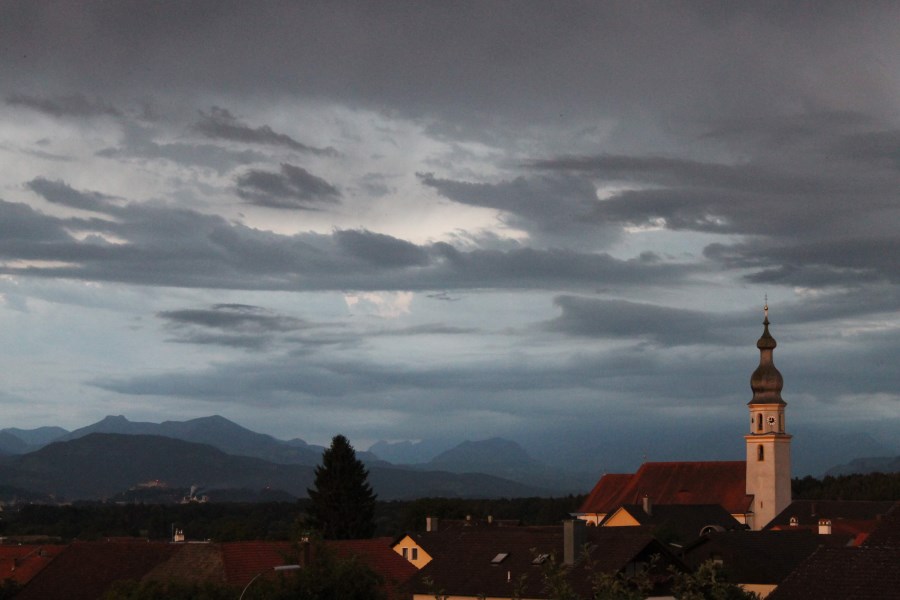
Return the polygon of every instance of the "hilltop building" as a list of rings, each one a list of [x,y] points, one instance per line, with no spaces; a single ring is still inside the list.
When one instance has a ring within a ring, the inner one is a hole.
[[[791,466],[790,453],[791,435],[786,432],[785,415],[786,402],[782,399],[783,377],[773,363],[773,352],[777,344],[769,331],[768,307],[766,303],[763,334],[756,343],[761,355],[759,365],[751,376],[752,398],[748,403],[751,430],[745,435],[746,461],[656,462],[644,463],[634,474],[606,474],[599,480],[575,516],[590,523],[600,525],[622,506],[650,502],[663,505],[682,504],[719,504],[741,523],[754,530],[761,530],[791,503]]]

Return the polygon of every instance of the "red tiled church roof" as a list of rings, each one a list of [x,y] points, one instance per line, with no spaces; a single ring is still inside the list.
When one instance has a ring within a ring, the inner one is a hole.
[[[597,483],[579,510],[580,513],[610,513],[625,504],[638,504],[646,494],[654,504],[719,504],[731,514],[748,513],[753,497],[746,494],[746,463],[742,461],[706,461],[702,462],[645,462],[636,473],[604,475]]]

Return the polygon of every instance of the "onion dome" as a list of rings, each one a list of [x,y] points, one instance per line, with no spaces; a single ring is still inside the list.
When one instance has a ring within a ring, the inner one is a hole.
[[[760,364],[751,376],[751,388],[753,392],[753,396],[749,404],[786,404],[781,397],[781,391],[783,387],[783,377],[773,363],[773,352],[777,344],[776,340],[772,337],[769,331],[768,308],[767,303],[765,307],[764,331],[757,343],[760,353]]]

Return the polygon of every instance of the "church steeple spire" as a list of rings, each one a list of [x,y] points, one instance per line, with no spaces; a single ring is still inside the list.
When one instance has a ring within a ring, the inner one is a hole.
[[[764,309],[764,330],[757,343],[760,354],[759,365],[751,376],[752,399],[749,403],[750,433],[745,436],[747,456],[746,487],[748,494],[753,496],[753,512],[751,528],[759,530],[791,503],[791,489],[790,442],[792,436],[785,431],[785,403],[781,396],[783,385],[782,375],[774,365],[773,352],[777,345],[769,330],[768,305],[767,300]]]
[[[764,307],[764,330],[756,345],[760,351],[760,364],[751,376],[751,387],[753,391],[753,397],[748,404],[785,404],[781,397],[781,391],[783,387],[783,377],[774,365],[773,352],[777,345],[776,341],[769,332],[768,306],[767,301]]]

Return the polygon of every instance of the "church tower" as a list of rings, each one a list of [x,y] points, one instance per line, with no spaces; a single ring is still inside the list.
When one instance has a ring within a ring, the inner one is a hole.
[[[763,334],[757,343],[760,353],[760,364],[751,376],[752,398],[748,404],[750,417],[750,432],[746,437],[746,492],[753,496],[751,529],[760,530],[791,503],[791,471],[790,448],[791,436],[785,432],[785,403],[781,397],[784,379],[773,363],[773,352],[777,344],[769,331],[768,308],[766,303]]]

